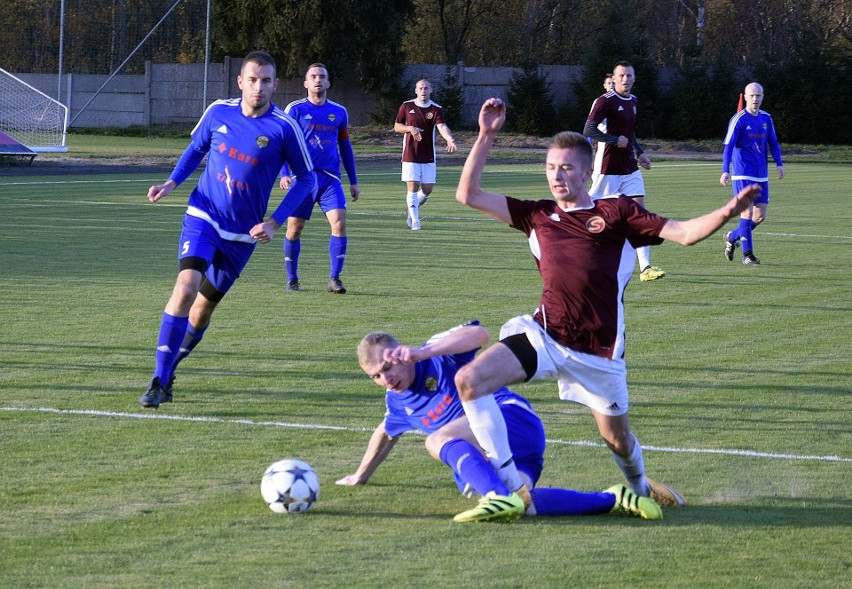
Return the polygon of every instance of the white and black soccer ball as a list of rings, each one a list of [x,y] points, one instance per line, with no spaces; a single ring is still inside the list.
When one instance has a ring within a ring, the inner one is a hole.
[[[264,500],[270,509],[277,513],[300,513],[309,511],[319,498],[320,486],[318,477],[313,469],[305,462],[294,459],[285,459],[276,462],[269,466],[262,477],[261,486],[261,493]]]

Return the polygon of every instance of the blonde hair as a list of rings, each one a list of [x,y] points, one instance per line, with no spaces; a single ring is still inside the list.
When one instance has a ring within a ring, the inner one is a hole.
[[[374,349],[378,347],[382,349],[390,348],[394,348],[400,345],[399,341],[391,335],[385,332],[373,332],[364,336],[358,345],[356,353],[359,364],[363,366],[367,362],[371,361],[371,354]]]

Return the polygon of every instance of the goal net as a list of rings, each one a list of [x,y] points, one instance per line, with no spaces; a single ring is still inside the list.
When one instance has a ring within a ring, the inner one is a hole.
[[[67,120],[67,108],[57,101],[0,67],[0,132],[5,133],[32,150],[38,152],[67,152],[65,144]]]

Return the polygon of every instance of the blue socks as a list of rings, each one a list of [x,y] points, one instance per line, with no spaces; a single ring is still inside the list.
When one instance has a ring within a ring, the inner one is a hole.
[[[451,468],[456,476],[457,481],[468,484],[484,497],[489,491],[494,491],[499,495],[509,495],[510,491],[502,481],[489,461],[479,449],[464,439],[456,438],[443,445],[440,452],[440,459]]]
[[[752,231],[756,225],[752,220],[741,218],[738,227],[730,233],[729,239],[733,241],[740,240],[743,253],[753,251],[752,238]]]
[[[167,384],[172,372],[172,368],[176,361],[189,324],[188,317],[176,317],[164,312],[162,318],[156,353],[156,362],[154,376],[159,377],[163,385]]]
[[[533,489],[531,493],[537,516],[589,515],[609,513],[615,505],[615,494],[602,492],[586,493],[568,489],[542,487]]]
[[[463,493],[465,485],[472,487],[479,495],[484,496],[492,490],[500,495],[507,495],[511,492],[502,481],[488,459],[482,453],[479,449],[464,439],[456,438],[442,446],[439,458],[453,470],[459,488]],[[537,516],[593,515],[609,513],[615,505],[616,498],[612,493],[600,492],[589,493],[559,488],[534,488],[531,493]]]
[[[190,354],[190,353],[198,344],[201,341],[206,330],[209,325],[201,329],[197,329],[190,323],[188,323],[185,337],[180,347],[179,352],[175,359],[170,372],[169,379],[173,375],[176,368],[179,363]]]
[[[330,279],[339,277],[342,271],[345,259],[347,249],[348,241],[346,236],[338,237],[332,235],[329,241]]]
[[[298,262],[300,254],[301,244],[300,240],[290,240],[285,237],[283,247],[285,266],[288,278],[288,281],[293,280],[298,280]]]
[[[328,248],[330,263],[330,274],[329,278],[336,278],[340,276],[344,265],[348,242],[347,236],[337,237],[332,235],[329,240],[329,244]],[[298,266],[301,248],[301,242],[299,239],[295,240],[289,240],[285,238],[283,247],[285,264],[288,280],[298,280]]]

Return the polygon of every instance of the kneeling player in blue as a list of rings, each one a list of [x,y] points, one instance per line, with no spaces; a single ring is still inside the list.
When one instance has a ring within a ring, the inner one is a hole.
[[[488,341],[489,332],[476,321],[436,335],[420,348],[404,346],[390,334],[377,332],[366,335],[358,346],[359,365],[376,384],[386,389],[386,413],[383,422],[374,430],[363,458],[356,472],[337,481],[339,485],[365,484],[388,455],[403,433],[414,430],[428,433],[425,444],[430,454],[451,468],[460,492],[468,497],[483,497],[476,507],[455,516],[454,522],[470,522],[517,518],[524,514],[546,516],[603,514],[613,512],[625,513],[648,519],[662,519],[662,512],[658,504],[651,499],[634,494],[626,485],[619,484],[603,492],[586,493],[564,488],[535,488],[543,468],[545,436],[541,421],[526,399],[504,387],[494,393],[507,426],[509,441],[517,468],[525,484],[519,492],[511,493],[479,446],[464,413],[454,381],[457,370],[472,360],[477,350]]]

